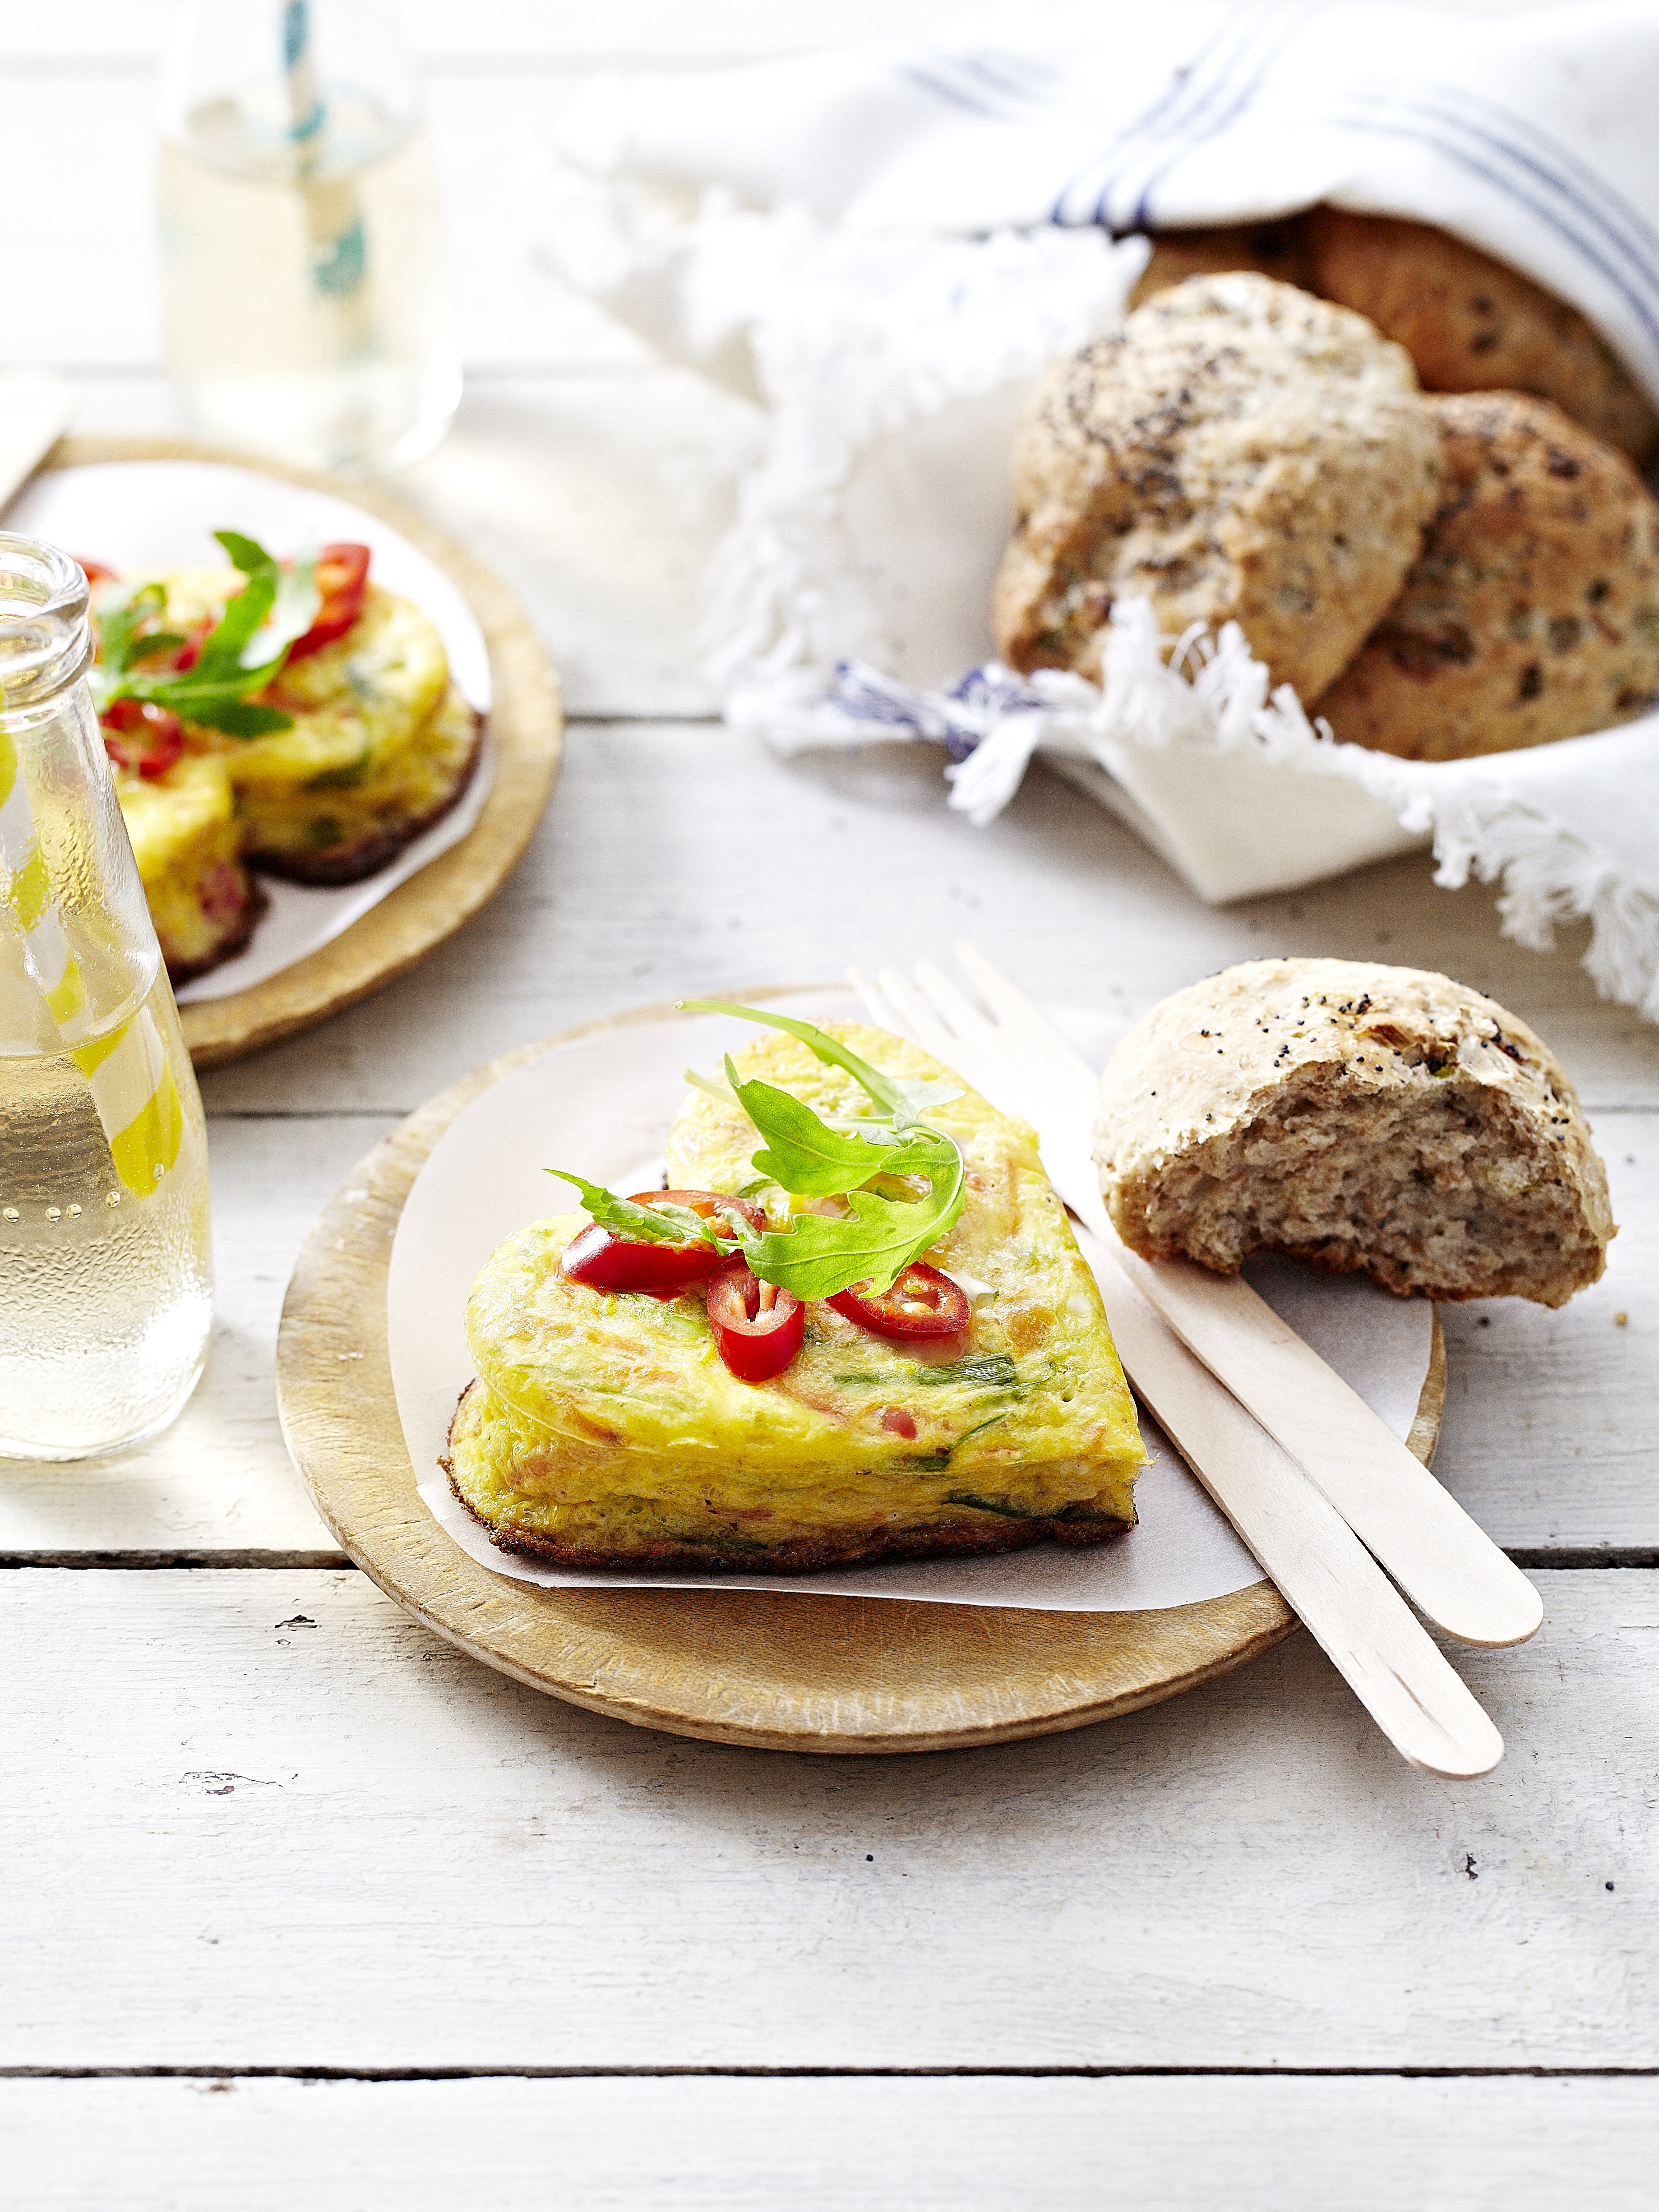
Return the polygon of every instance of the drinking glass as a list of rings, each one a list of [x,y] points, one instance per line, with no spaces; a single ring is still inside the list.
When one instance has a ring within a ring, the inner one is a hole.
[[[164,78],[160,171],[164,326],[168,365],[191,428],[203,437],[315,468],[356,473],[407,462],[436,445],[454,416],[462,380],[449,325],[441,210],[430,147],[394,19],[378,0],[195,0],[177,20]]]
[[[156,1431],[175,1418],[203,1372],[212,1310],[206,1139],[201,1102],[118,804],[85,674],[92,653],[87,580],[78,563],[53,546],[0,533],[0,1456],[66,1461],[113,1451]]]

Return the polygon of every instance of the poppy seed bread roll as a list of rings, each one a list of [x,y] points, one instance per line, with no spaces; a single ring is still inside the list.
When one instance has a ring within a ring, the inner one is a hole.
[[[1236,620],[1273,679],[1313,700],[1337,678],[1397,595],[1437,504],[1441,440],[1407,354],[1359,316],[1257,273],[1194,276],[1134,309],[1121,330],[1049,365],[1031,394],[1016,437],[1012,471],[1017,522],[994,589],[993,626],[1001,655],[1013,668],[1066,667],[1098,680],[1104,636],[1117,599],[1145,598],[1171,642],[1195,623],[1213,630]]]
[[[1422,384],[1430,392],[1465,392],[1505,389],[1533,393],[1553,401],[1588,430],[1641,459],[1653,449],[1659,425],[1648,398],[1584,316],[1512,268],[1443,231],[1425,224],[1321,206],[1304,218],[1303,250],[1310,260],[1311,289],[1364,315],[1413,355]]]
[[[1438,974],[1346,960],[1284,958],[1236,965],[1162,1001],[1121,1042],[1103,1081],[1095,1149],[1103,1194],[1123,1242],[1150,1260],[1185,1257],[1230,1274],[1254,1251],[1275,1251],[1334,1272],[1364,1272],[1393,1291],[1447,1302],[1512,1294],[1555,1307],[1600,1277],[1613,1228],[1605,1175],[1571,1085],[1557,1061],[1528,1026],[1482,994]]]
[[[1443,433],[1441,501],[1401,593],[1375,632],[1316,707],[1340,739],[1414,760],[1442,760],[1518,749],[1609,728],[1644,713],[1659,690],[1659,506],[1626,453],[1595,436],[1548,401],[1509,392],[1436,396],[1426,402]]]

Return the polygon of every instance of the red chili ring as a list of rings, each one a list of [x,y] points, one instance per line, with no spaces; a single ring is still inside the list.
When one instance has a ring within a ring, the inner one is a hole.
[[[760,1282],[741,1255],[734,1255],[708,1280],[707,1310],[718,1351],[728,1370],[740,1379],[755,1383],[772,1378],[787,1368],[802,1347],[805,1310],[800,1299],[781,1287]]]
[[[927,1263],[913,1262],[903,1268],[888,1291],[867,1297],[855,1285],[832,1296],[827,1302],[846,1317],[871,1333],[895,1339],[940,1339],[959,1334],[969,1324],[972,1310],[967,1295],[951,1279]]]
[[[702,1242],[656,1243],[626,1239],[592,1222],[568,1245],[561,1264],[567,1277],[588,1287],[611,1291],[650,1291],[680,1288],[705,1280],[722,1265],[725,1256],[714,1245]],[[765,1228],[760,1212],[745,1201],[720,1194],[688,1189],[635,1193],[632,1203],[655,1207],[669,1203],[685,1207],[712,1221],[725,1211],[737,1210],[757,1233]]]

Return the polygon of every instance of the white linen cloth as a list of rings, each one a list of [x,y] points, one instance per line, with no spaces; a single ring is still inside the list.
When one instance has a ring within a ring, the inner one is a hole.
[[[1183,678],[1164,664],[1147,607],[1121,604],[1100,688],[1058,674],[1020,682],[991,661],[986,605],[1010,519],[1007,451],[1019,407],[1044,360],[1116,325],[1146,250],[1135,230],[1271,216],[1320,202],[1431,221],[1515,265],[1582,309],[1659,404],[1659,6],[1625,0],[1501,16],[1296,2],[1272,7],[1024,8],[1017,46],[969,27],[950,52],[834,52],[715,72],[595,79],[565,112],[561,145],[591,185],[568,192],[550,245],[570,275],[669,355],[761,401],[765,428],[713,578],[708,641],[729,716],[786,748],[911,736],[947,744],[954,805],[988,821],[1038,750],[1131,823],[1212,902],[1291,887],[1433,839],[1441,883],[1502,879],[1505,928],[1541,949],[1556,920],[1588,914],[1595,927],[1587,963],[1601,989],[1659,1019],[1659,717],[1564,744],[1449,764],[1413,764],[1328,740],[1285,688],[1273,696],[1237,630],[1190,643]]]

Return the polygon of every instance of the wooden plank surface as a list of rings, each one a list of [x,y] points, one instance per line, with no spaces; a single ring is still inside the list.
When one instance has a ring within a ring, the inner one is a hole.
[[[333,1539],[318,1518],[282,1444],[274,1393],[274,1338],[287,1279],[312,1218],[355,1163],[391,1127],[391,1118],[370,1113],[312,1116],[216,1115],[209,1127],[216,1290],[216,1326],[205,1379],[174,1427],[133,1450],[105,1459],[65,1465],[0,1463],[0,1558],[70,1559],[88,1556],[314,1554],[321,1560],[341,1558]]]
[[[1329,886],[1216,913],[1199,907],[1120,826],[1039,770],[1003,822],[979,833],[942,807],[936,755],[895,749],[790,765],[717,725],[609,725],[573,728],[556,800],[519,872],[474,925],[410,977],[307,1037],[204,1079],[215,1149],[217,1253],[226,1331],[203,1393],[174,1431],[110,1468],[43,1470],[0,1484],[0,1551],[283,1549],[322,1544],[278,1442],[266,1377],[281,1278],[321,1200],[386,1127],[453,1079],[526,1039],[649,1000],[823,977],[843,957],[873,966],[896,951],[946,957],[953,935],[967,929],[1040,996],[1132,1018],[1181,981],[1259,951],[1328,951],[1453,967],[1539,1026],[1583,1085],[1624,1225],[1605,1281],[1556,1314],[1510,1300],[1448,1310],[1449,1401],[1437,1472],[1499,1543],[1527,1552],[1659,1547],[1659,1030],[1598,1001],[1568,949],[1545,959],[1501,940],[1486,891],[1437,892],[1422,862],[1407,859]],[[742,886],[702,865],[699,823],[742,821],[757,857]]]
[[[912,953],[945,957],[955,937],[973,934],[1022,986],[1048,1002],[1094,1009],[1123,1029],[1166,994],[1218,966],[1264,954],[1319,952],[1448,969],[1537,1025],[1577,1082],[1604,1145],[1613,1111],[1659,1112],[1659,1028],[1599,1000],[1577,961],[1583,939],[1573,931],[1551,957],[1527,952],[1501,939],[1489,890],[1436,890],[1425,858],[1408,857],[1334,882],[1218,910],[1205,908],[1120,824],[1039,767],[1000,821],[980,831],[945,808],[939,751],[918,745],[779,760],[757,739],[714,723],[573,725],[556,799],[516,876],[480,920],[416,974],[319,1032],[210,1079],[214,1105],[408,1109],[453,1077],[526,1038],[687,988],[821,979],[846,963]],[[746,840],[741,872],[708,854],[711,822]]]
[[[270,1382],[275,1320],[289,1264],[318,1206],[373,1141],[434,1089],[524,1039],[674,992],[826,976],[845,960],[941,952],[965,928],[1039,996],[1130,1019],[1192,976],[1258,951],[1334,951],[1449,969],[1516,1008],[1559,1050],[1585,1094],[1625,1226],[1606,1282],[1558,1315],[1501,1304],[1449,1312],[1449,1393],[1438,1472],[1501,1543],[1539,1557],[1659,1559],[1659,1030],[1594,999],[1574,929],[1543,959],[1501,941],[1490,888],[1438,892],[1419,858],[1218,915],[1200,908],[1126,833],[1039,769],[1003,821],[981,834],[944,810],[937,755],[886,750],[784,764],[714,725],[694,639],[700,582],[731,503],[720,474],[755,428],[747,408],[660,368],[556,277],[547,249],[550,130],[573,85],[606,62],[672,65],[961,25],[945,0],[714,0],[699,10],[639,0],[587,21],[521,0],[405,1],[459,235],[459,324],[470,385],[453,439],[397,486],[490,562],[528,604],[580,714],[555,809],[501,899],[424,969],[307,1040],[209,1079],[221,1316],[207,1382],[172,1432],[123,1460],[0,1478],[0,1559],[283,1560],[261,1568],[3,1574],[6,2023],[0,2069],[820,2066],[1170,2067],[1175,2078],[349,2081],[0,2079],[0,2203],[25,2208],[424,2205],[566,2206],[842,2204],[1463,2207],[1645,2203],[1657,2142],[1653,2079],[1296,2078],[1269,2068],[1655,2068],[1656,1574],[1545,1571],[1546,1632],[1524,1651],[1456,1657],[1510,1745],[1494,1778],[1455,1789],[1394,1762],[1305,1636],[1178,1703],[1069,1737],[930,1759],[826,1763],[668,1740],[556,1705],[476,1668],[401,1615],[359,1576],[301,1565],[331,1554],[280,1445]],[[52,177],[59,235],[0,352],[76,369],[86,429],[176,429],[160,364],[149,153],[161,0],[93,0],[56,12],[0,2],[0,124],[16,165]],[[710,862],[708,821],[741,829],[744,873]]]
[[[1613,1571],[1543,1576],[1550,1617],[1535,1644],[1457,1660],[1510,1746],[1495,1775],[1457,1786],[1405,1770],[1304,1635],[1190,1695],[1088,1730],[978,1752],[834,1762],[670,1739],[543,1698],[458,1656],[353,1573],[18,1571],[6,1577],[0,1794],[6,1828],[0,2067],[1659,2067],[1658,1701],[1659,1574]]]
[[[1650,2081],[1237,2078],[738,2080],[705,2077],[363,2081],[209,2079],[0,2081],[0,2157],[33,2212],[283,2212],[295,2204],[396,2204],[401,2212],[449,2212],[477,2203],[483,2173],[491,2212],[626,2212],[670,2203],[690,2212],[963,2212],[1042,2204],[1045,2211],[1319,2212],[1560,2212],[1562,2173],[1604,2212],[1637,2212],[1649,2204],[1659,2130],[1659,2093]]]

